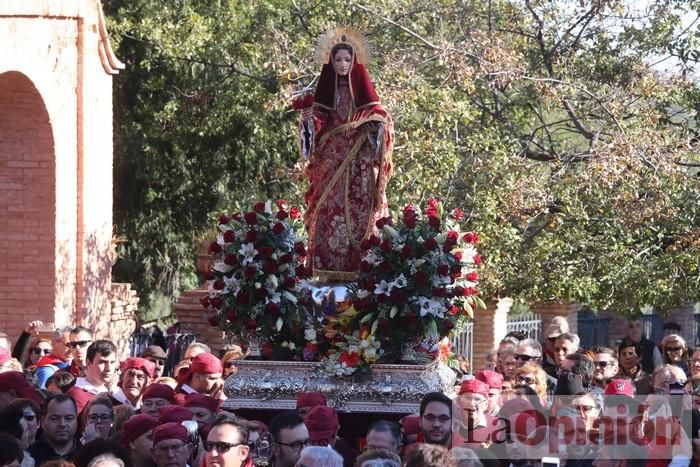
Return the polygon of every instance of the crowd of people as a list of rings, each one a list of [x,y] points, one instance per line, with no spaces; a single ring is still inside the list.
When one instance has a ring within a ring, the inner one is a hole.
[[[117,348],[109,340],[96,339],[84,326],[56,330],[50,339],[36,337],[42,322],[30,322],[14,346],[0,334],[0,467],[91,467],[96,466],[143,467],[236,466],[271,465],[277,467],[378,467],[479,466],[524,467],[550,464],[571,467],[639,465],[683,467],[700,465],[700,348],[690,351],[676,323],[666,323],[660,344],[645,338],[640,321],[629,321],[627,336],[614,348],[602,347],[581,350],[579,337],[570,331],[565,319],[557,316],[546,329],[543,343],[515,333],[507,335],[474,374],[463,373],[453,391],[429,393],[422,398],[418,413],[375,418],[362,436],[343,437],[342,417],[320,392],[299,392],[295,411],[281,412],[270,418],[242,417],[222,409],[223,381],[236,372],[236,361],[245,355],[238,346],[218,357],[203,343],[190,344],[172,377],[163,374],[167,353],[158,346],[149,346],[142,355],[119,362]],[[617,438],[622,418],[634,436],[621,441]],[[615,431],[609,433],[604,421],[614,420]],[[667,424],[664,431],[657,427],[662,418]]]

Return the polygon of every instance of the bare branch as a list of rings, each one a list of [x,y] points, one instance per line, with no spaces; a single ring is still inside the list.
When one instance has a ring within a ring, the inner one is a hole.
[[[361,4],[352,1],[348,4],[353,5],[370,14],[400,29],[421,42],[425,45],[433,49],[441,49],[439,47],[428,40],[414,31],[396,22],[391,19],[381,15],[373,11],[367,7]]]

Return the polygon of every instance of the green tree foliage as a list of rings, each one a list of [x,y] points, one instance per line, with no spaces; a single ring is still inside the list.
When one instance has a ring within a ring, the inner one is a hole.
[[[338,24],[351,24],[367,33],[375,51],[370,71],[384,103],[396,122],[395,173],[389,187],[390,204],[396,208],[434,196],[466,210],[483,240],[483,287],[487,295],[506,294],[532,301],[575,300],[595,308],[631,312],[646,303],[662,311],[700,297],[700,211],[698,167],[700,89],[692,73],[699,57],[697,19],[700,5],[689,0],[643,2],[611,0],[380,0],[373,2],[274,0],[203,0],[193,1],[113,0],[106,5],[115,49],[128,68],[116,79],[116,222],[126,239],[115,274],[138,285],[143,296],[157,291],[168,296],[194,284],[194,238],[206,231],[214,214],[248,205],[252,200],[283,197],[301,205],[304,188],[295,136],[297,115],[289,110],[292,93],[312,84],[319,67],[312,62],[314,41],[322,32]],[[656,62],[677,64],[665,74],[651,65]]]

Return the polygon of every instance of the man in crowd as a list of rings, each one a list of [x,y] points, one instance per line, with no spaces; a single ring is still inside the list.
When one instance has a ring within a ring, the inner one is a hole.
[[[637,319],[638,320],[628,320],[627,336],[631,341],[640,345],[642,353],[640,356],[641,360],[641,368],[648,374],[652,374],[655,368],[663,364],[662,356],[657,346],[643,334],[642,321]]]
[[[41,434],[35,442],[28,449],[37,466],[47,461],[61,459],[71,459],[80,446],[76,438],[78,427],[77,407],[75,402],[70,396],[63,394],[56,394],[49,397],[44,403],[41,426],[42,430]]]
[[[193,417],[192,419],[197,422],[200,428],[212,424],[216,417],[219,407],[221,401],[219,400],[203,394],[188,394],[185,399],[184,407],[188,409],[192,412]]]
[[[495,425],[493,417],[487,415],[486,411],[488,406],[489,386],[483,382],[477,379],[470,379],[463,382],[460,388],[457,404],[461,410],[459,417],[459,434],[462,439],[453,441],[465,447],[479,448],[483,445],[491,443],[491,434],[494,429]]]
[[[293,467],[299,459],[302,449],[310,444],[310,438],[308,430],[302,418],[297,413],[280,413],[271,420],[270,426],[271,448],[274,467]]]
[[[304,421],[308,431],[311,444],[319,446],[329,446],[337,451],[343,458],[343,464],[347,467],[352,467],[358,454],[346,443],[341,441],[338,436],[340,425],[337,413],[334,408],[319,405],[312,408],[309,411]]]
[[[218,399],[225,399],[223,392],[223,383],[222,376],[223,368],[219,359],[210,353],[205,352],[197,355],[193,358],[189,368],[179,376],[181,382],[175,392],[176,402],[179,405],[184,405],[185,401],[185,397],[189,394],[198,393],[209,395]]]
[[[157,419],[159,417],[161,409],[170,405],[175,404],[175,397],[174,390],[168,385],[155,383],[150,385],[145,389],[141,399],[141,411]]]
[[[52,336],[52,352],[48,355],[46,355],[37,361],[37,368],[35,372],[35,376],[37,380],[37,384],[40,389],[46,389],[46,382],[57,370],[65,370],[69,371],[70,368],[72,355],[70,347],[68,345],[70,334],[70,328],[65,328],[55,330]]]
[[[488,400],[487,415],[496,416],[500,408],[501,400],[501,394],[503,383],[503,376],[495,371],[489,370],[484,370],[476,373],[475,378],[484,383],[489,387],[488,396]]]
[[[451,444],[452,430],[452,402],[450,398],[443,394],[438,392],[433,392],[425,395],[422,400],[420,406],[421,429],[422,433],[422,441],[426,443],[440,445],[449,448]],[[419,442],[421,441],[419,436]]]
[[[241,467],[247,458],[250,450],[248,444],[249,432],[248,425],[244,422],[227,413],[223,413],[217,416],[204,444],[205,455],[204,459],[206,467]]]
[[[160,425],[153,429],[152,436],[153,440],[152,457],[154,462],[157,467],[187,467],[192,453],[193,447],[188,437],[187,431],[180,423],[166,423]]]
[[[554,355],[557,368],[557,376],[565,364],[566,358],[569,355],[576,353],[579,349],[580,341],[579,337],[575,334],[569,333],[564,333],[555,338],[554,349]]]
[[[395,453],[400,456],[402,452],[403,445],[400,425],[395,422],[384,420],[378,420],[369,427],[366,437],[367,450],[382,449]]]
[[[115,380],[117,368],[117,350],[115,345],[111,342],[107,340],[98,340],[91,344],[87,349],[86,358],[85,377],[77,377],[75,387],[94,394],[105,392],[109,392],[110,386]]]
[[[296,406],[296,410],[298,415],[304,419],[310,409],[316,406],[327,406],[327,399],[322,393],[318,392],[301,392],[297,394]]]
[[[84,375],[86,370],[88,349],[93,341],[93,335],[90,330],[82,326],[78,326],[70,331],[68,346],[70,347],[73,358],[70,369],[70,371],[76,378]]]
[[[125,404],[135,409],[140,409],[142,395],[149,383],[155,370],[155,364],[148,360],[136,357],[130,357],[125,360],[122,365],[122,377],[120,386],[115,389],[112,393],[112,398],[122,404]]]
[[[164,369],[165,363],[167,356],[164,350],[160,346],[156,345],[151,345],[146,348],[141,357],[154,363],[155,365],[155,369],[153,374],[152,379],[155,380],[163,376]]]
[[[544,341],[543,352],[543,359],[541,365],[549,376],[556,378],[556,370],[557,368],[554,349],[556,338],[565,333],[569,333],[570,329],[566,318],[562,316],[555,316],[551,321],[545,332],[546,340]]]
[[[122,444],[128,449],[133,466],[141,467],[151,467],[154,465],[152,457],[153,440],[152,436],[152,432],[159,424],[158,420],[146,414],[141,414],[130,417],[124,424],[123,427]]]
[[[194,342],[188,346],[185,352],[183,359],[192,360],[198,355],[204,353],[211,353],[210,347],[203,343],[199,342]]]
[[[613,378],[618,374],[619,370],[618,360],[615,351],[606,347],[598,346],[592,349],[595,368],[593,375],[593,384],[591,389],[591,393],[596,394],[600,394],[604,393],[605,389]]]
[[[651,375],[646,372],[642,369],[642,364],[641,357],[643,350],[641,343],[632,341],[629,337],[623,339],[618,347],[618,359],[620,370],[620,375],[628,377],[633,381],[636,395],[647,395],[651,393],[653,385],[651,379]]]

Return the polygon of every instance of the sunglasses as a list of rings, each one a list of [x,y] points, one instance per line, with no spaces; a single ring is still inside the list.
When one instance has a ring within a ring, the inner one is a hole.
[[[90,341],[77,341],[73,342],[70,342],[67,344],[69,347],[74,349],[78,347],[83,348],[87,346],[92,342]]]
[[[235,367],[235,362],[233,361],[229,361],[225,363],[224,367],[226,368],[230,368]]]
[[[32,353],[35,355],[47,355],[51,353],[51,349],[46,349],[37,347],[32,349]]]
[[[528,362],[539,358],[541,357],[536,356],[532,356],[524,354],[515,354],[514,358],[519,361]]]
[[[612,365],[612,362],[606,361],[598,361],[600,362],[595,362],[595,365],[599,368],[604,369],[607,367]]]
[[[238,446],[245,446],[249,444],[245,443],[230,443],[219,441],[215,442],[211,441],[205,441],[204,444],[204,451],[210,452],[215,449],[219,454],[223,454],[227,452],[231,449]]]
[[[683,348],[681,347],[668,347],[664,349],[668,352],[679,352],[683,351]]]
[[[534,378],[527,376],[521,376],[517,378],[517,381],[522,384],[530,385],[535,383],[536,382]]]

